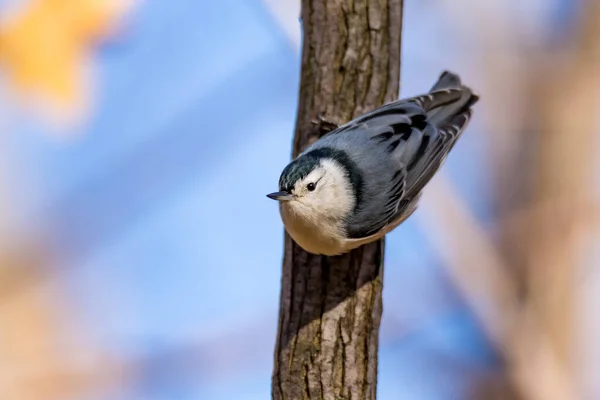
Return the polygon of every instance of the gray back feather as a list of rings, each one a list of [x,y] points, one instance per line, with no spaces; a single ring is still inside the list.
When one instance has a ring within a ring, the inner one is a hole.
[[[449,72],[444,72],[428,94],[389,103],[338,128],[307,148],[304,153],[324,146],[343,151],[352,159],[362,175],[361,201],[346,222],[348,237],[359,238],[376,233],[386,225],[413,211],[423,188],[439,168],[467,125],[472,113],[471,106],[479,99],[469,88],[463,85],[458,76]]]

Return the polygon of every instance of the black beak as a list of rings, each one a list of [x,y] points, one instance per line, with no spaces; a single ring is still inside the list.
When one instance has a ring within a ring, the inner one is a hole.
[[[286,191],[279,191],[281,192],[276,192],[268,194],[266,196],[274,200],[283,201],[288,201],[293,199],[293,195]]]

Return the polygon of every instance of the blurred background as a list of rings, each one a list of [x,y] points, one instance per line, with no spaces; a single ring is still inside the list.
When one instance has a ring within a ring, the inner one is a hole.
[[[269,398],[284,234],[276,204],[264,196],[275,189],[280,172],[289,160],[297,100],[300,40],[299,0],[144,1],[106,0],[0,0],[0,398],[4,400],[212,400]],[[600,98],[600,2],[593,0],[405,0],[402,59],[401,97],[416,95],[428,90],[444,68],[458,72],[482,97],[470,126],[428,188],[419,211],[400,228],[388,235],[378,389],[380,400],[517,399],[600,399],[600,232],[598,223]]]

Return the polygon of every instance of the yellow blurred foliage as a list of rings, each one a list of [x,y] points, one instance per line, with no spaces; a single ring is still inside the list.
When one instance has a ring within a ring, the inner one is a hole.
[[[125,2],[118,0],[31,0],[17,15],[0,25],[0,66],[7,70],[9,78],[18,90],[38,94],[62,105],[74,106],[83,96],[83,70],[92,45],[109,34],[117,19],[124,11]]]

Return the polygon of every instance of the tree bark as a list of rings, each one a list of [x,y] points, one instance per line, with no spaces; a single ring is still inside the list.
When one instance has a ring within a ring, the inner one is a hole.
[[[335,257],[316,256],[305,252],[286,234],[281,286],[279,320],[272,385],[272,397],[277,400],[316,399],[372,400],[376,398],[378,337],[382,310],[383,265],[384,244],[382,240],[362,247],[346,255]],[[303,29],[302,65],[299,102],[293,150],[293,157],[323,134],[324,130],[313,122],[320,115],[337,123],[342,123],[398,98],[400,69],[400,53],[403,0],[303,0],[301,14]]]

